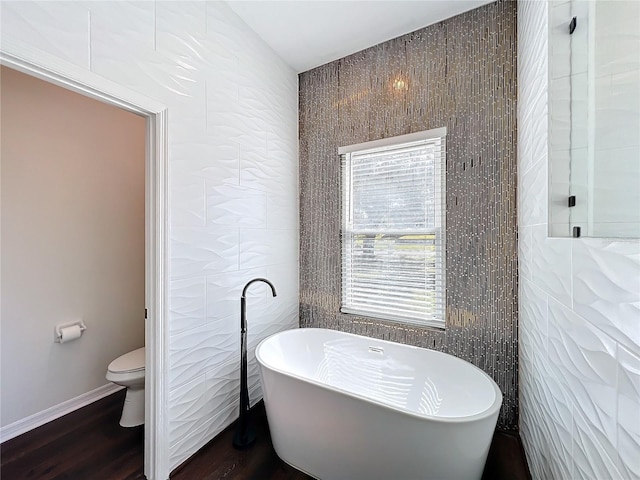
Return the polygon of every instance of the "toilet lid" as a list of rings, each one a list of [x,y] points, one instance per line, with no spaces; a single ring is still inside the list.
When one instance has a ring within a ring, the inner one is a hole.
[[[132,372],[145,369],[145,348],[143,347],[125,354],[112,361],[108,367],[108,371],[115,373],[119,373]]]

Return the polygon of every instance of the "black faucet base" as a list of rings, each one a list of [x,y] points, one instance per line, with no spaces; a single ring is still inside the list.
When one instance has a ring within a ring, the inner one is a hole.
[[[255,443],[256,439],[256,435],[254,430],[250,425],[246,430],[246,432],[242,432],[242,430],[239,425],[234,434],[233,441],[233,447],[238,450],[244,450],[249,448]]]

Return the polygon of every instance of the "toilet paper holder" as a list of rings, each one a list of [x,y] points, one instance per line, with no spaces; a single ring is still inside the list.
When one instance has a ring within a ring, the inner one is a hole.
[[[61,343],[62,333],[61,331],[62,329],[74,326],[79,326],[82,335],[86,329],[86,326],[82,320],[79,321],[77,321],[63,324],[59,324],[54,327],[54,341],[57,343]]]

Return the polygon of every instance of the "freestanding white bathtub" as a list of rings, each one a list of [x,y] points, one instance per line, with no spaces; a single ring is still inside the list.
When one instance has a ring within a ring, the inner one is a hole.
[[[262,341],[256,349],[268,421],[275,450],[284,461],[309,475],[325,480],[366,480],[480,479],[482,474],[502,400],[502,395],[496,383],[485,373],[470,363],[444,353],[326,329],[295,329],[276,334]]]

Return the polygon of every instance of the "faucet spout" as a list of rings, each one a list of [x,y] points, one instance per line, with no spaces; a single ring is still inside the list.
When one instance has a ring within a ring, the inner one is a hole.
[[[255,282],[263,282],[270,286],[273,296],[276,297],[276,290],[273,284],[268,280],[264,278],[256,278],[251,280],[244,286],[241,296],[241,359],[241,384],[239,422],[233,440],[233,446],[237,449],[245,449],[251,446],[255,440],[255,433],[249,424],[250,414],[250,409],[247,380],[247,350],[246,346],[247,340],[246,317],[246,295],[248,287]]]
[[[255,282],[263,282],[270,286],[272,293],[273,297],[277,296],[276,290],[273,284],[268,280],[264,278],[256,278],[251,280],[250,280],[245,286],[242,292],[242,294],[241,298],[246,298],[246,293],[249,286]]]

